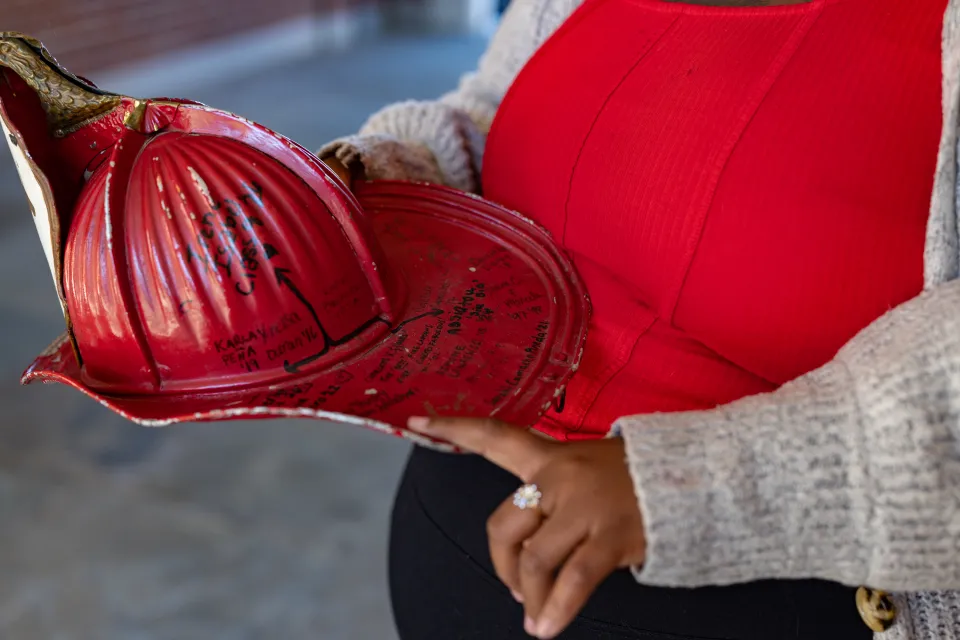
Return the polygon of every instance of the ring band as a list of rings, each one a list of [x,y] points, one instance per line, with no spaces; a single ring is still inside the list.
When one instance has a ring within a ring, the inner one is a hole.
[[[539,490],[536,484],[527,484],[522,486],[514,493],[513,504],[522,510],[538,508],[543,494]]]

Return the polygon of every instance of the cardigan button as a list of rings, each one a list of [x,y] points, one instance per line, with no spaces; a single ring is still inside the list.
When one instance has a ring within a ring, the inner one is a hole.
[[[882,632],[887,630],[894,624],[896,616],[896,610],[892,600],[887,593],[861,586],[856,593],[856,605],[861,617],[866,625],[874,632]]]

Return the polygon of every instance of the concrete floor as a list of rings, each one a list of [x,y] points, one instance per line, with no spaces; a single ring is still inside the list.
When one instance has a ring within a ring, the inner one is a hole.
[[[128,424],[77,393],[53,386],[21,388],[17,382],[21,370],[63,329],[50,278],[9,157],[0,154],[0,567],[0,637],[4,640],[387,640],[394,639],[386,590],[385,547],[390,501],[408,448],[401,442],[344,427],[296,421],[235,422],[148,430]],[[474,64],[484,45],[480,39],[409,40],[374,42],[358,52],[288,64],[260,77],[208,86],[189,97],[251,117],[311,147],[357,128],[371,111],[396,99],[433,97],[452,87],[460,74]]]

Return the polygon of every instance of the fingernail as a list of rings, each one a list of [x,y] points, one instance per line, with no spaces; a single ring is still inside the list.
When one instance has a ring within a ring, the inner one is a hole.
[[[537,627],[536,623],[530,616],[526,616],[524,623],[524,628],[527,634],[531,636],[537,636]]]
[[[425,417],[410,417],[407,422],[408,427],[414,430],[419,431],[424,431],[429,424],[430,420]]]
[[[557,635],[559,630],[555,626],[553,621],[546,618],[542,618],[537,625],[533,635],[543,640],[549,639],[554,637]]]
[[[511,594],[515,600],[519,603],[523,603],[523,596],[518,592],[514,590],[511,590]]]

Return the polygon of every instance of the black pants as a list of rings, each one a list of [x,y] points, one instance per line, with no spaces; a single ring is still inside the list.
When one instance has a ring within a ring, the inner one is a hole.
[[[478,457],[442,454],[417,448],[410,458],[394,506],[390,551],[390,587],[395,619],[402,640],[517,640],[528,638],[522,628],[522,610],[493,572],[485,532],[486,517],[520,485],[516,478]],[[639,586],[627,571],[619,571],[602,584],[578,619],[560,638],[567,640],[674,640],[691,639],[758,640],[802,639],[819,640],[869,640],[872,636],[856,612],[854,590],[821,581],[769,581],[721,588],[669,589]]]

